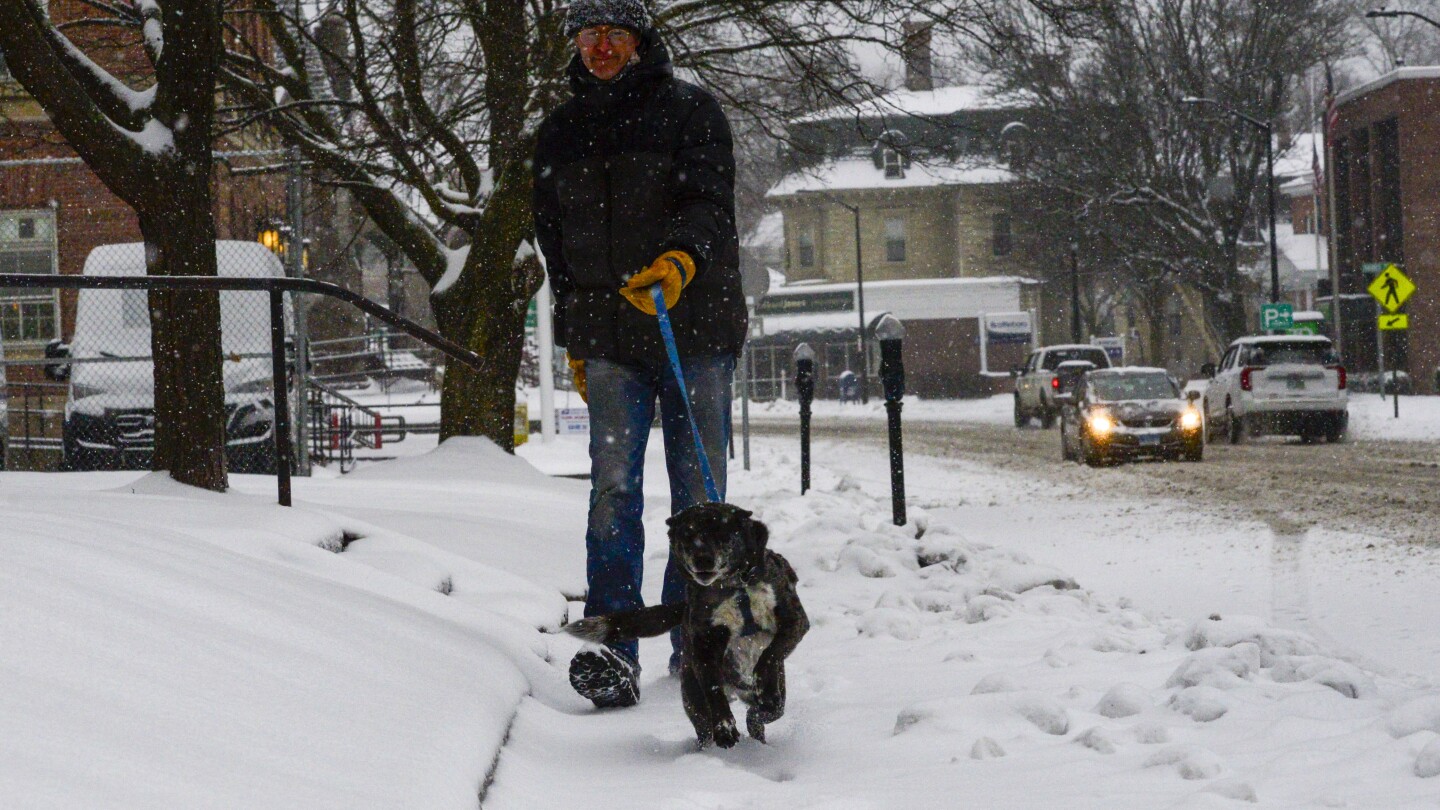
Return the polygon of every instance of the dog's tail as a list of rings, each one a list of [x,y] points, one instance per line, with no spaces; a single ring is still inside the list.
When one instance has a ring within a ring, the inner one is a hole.
[[[581,639],[596,643],[611,643],[647,637],[659,636],[679,626],[683,620],[685,612],[684,602],[642,608],[634,610],[582,619],[564,626],[566,632]]]

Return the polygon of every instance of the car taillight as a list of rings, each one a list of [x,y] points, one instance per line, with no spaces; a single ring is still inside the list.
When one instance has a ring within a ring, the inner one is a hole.
[[[1051,383],[1052,389],[1058,390],[1060,387],[1060,381],[1057,374],[1057,376],[1052,376]]]
[[[1252,391],[1252,373],[1254,369],[1250,367],[1246,367],[1242,369],[1240,376],[1240,386],[1242,391]]]
[[[1327,367],[1337,372],[1338,384],[1338,390],[1345,390],[1347,386],[1347,373],[1345,368],[1339,365]]]

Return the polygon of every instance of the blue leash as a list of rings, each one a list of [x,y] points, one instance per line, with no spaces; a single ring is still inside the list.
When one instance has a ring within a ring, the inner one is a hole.
[[[680,391],[696,448],[707,496],[710,502],[721,503],[722,499],[715,484],[711,468],[696,421],[694,417],[671,323],[660,285],[655,283],[650,289],[661,333],[673,372]]]

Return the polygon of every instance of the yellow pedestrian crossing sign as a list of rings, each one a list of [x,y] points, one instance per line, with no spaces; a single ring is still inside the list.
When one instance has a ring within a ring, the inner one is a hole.
[[[1408,314],[1401,313],[1397,314],[1378,315],[1378,328],[1383,331],[1390,330],[1408,330]]]
[[[1396,312],[1417,288],[1400,270],[1396,265],[1390,264],[1368,285],[1367,290],[1388,312]]]

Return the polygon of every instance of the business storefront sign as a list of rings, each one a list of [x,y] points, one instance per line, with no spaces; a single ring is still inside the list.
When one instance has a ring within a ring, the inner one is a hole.
[[[789,315],[855,311],[855,300],[853,292],[844,290],[820,292],[805,294],[774,294],[767,296],[759,301],[756,310],[760,315]]]
[[[1033,328],[1030,313],[1026,312],[987,314],[983,316],[986,339],[989,344],[1022,344],[1030,342]]]

